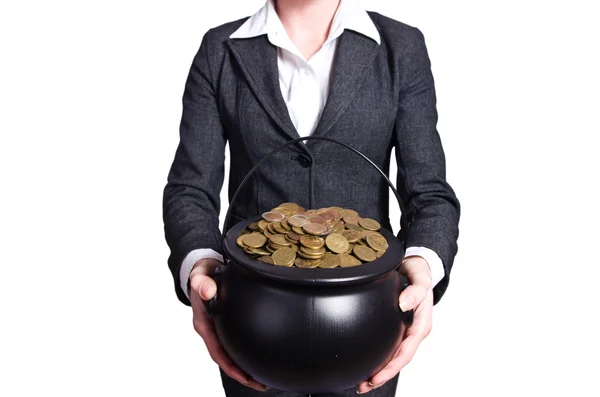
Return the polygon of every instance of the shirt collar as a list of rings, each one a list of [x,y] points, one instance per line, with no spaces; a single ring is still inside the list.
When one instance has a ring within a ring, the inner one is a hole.
[[[360,4],[358,0],[341,0],[340,4],[331,25],[328,41],[339,36],[346,29],[355,31],[368,37],[380,44],[380,36],[376,27],[367,12]],[[282,34],[285,30],[275,10],[274,4],[273,0],[267,0],[264,6],[260,9],[238,28],[230,37],[231,39],[256,37],[265,34],[271,38],[274,36],[287,36]]]

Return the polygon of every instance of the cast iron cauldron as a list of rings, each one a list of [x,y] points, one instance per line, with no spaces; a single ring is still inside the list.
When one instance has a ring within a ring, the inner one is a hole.
[[[404,254],[402,244],[391,231],[382,228],[380,232],[388,239],[389,247],[385,254],[373,262],[350,268],[314,269],[280,267],[258,261],[247,255],[235,242],[241,231],[262,216],[257,216],[238,223],[224,233],[223,248],[226,265],[219,268],[214,277],[218,285],[217,294],[207,305],[209,313],[213,316],[217,335],[225,351],[239,367],[259,382],[275,389],[305,393],[332,392],[351,388],[366,380],[385,366],[397,348],[405,329],[412,321],[412,311],[403,313],[398,306],[398,295],[408,284],[407,279],[396,271]],[[259,165],[273,153],[285,146],[301,140],[316,139],[328,140],[346,147],[363,157],[380,172],[398,197],[396,190],[382,171],[360,152],[330,138],[312,136],[289,141],[262,158],[243,180],[231,201],[233,203],[242,186]],[[226,220],[232,207],[230,203]]]

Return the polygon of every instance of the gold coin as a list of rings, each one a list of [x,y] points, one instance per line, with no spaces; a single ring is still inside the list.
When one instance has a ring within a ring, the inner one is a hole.
[[[364,230],[361,226],[353,224],[346,223],[345,226],[348,230],[355,230],[361,232]]]
[[[321,216],[315,214],[308,217],[308,221],[311,223],[314,223],[321,224],[325,225],[326,223],[325,219]]]
[[[347,239],[343,235],[335,233],[332,233],[327,236],[325,240],[328,248],[332,251],[339,254],[343,253],[347,251],[349,247],[349,243]]]
[[[333,233],[333,229],[329,226],[327,226],[327,230],[324,232],[318,235],[321,236],[326,236],[332,233]]]
[[[358,244],[354,247],[353,252],[357,258],[363,261],[370,262],[376,260],[377,258],[375,251],[369,247],[362,245]]]
[[[269,223],[267,226],[267,230],[271,233],[273,234],[277,234],[278,233],[274,227],[273,223]]]
[[[296,257],[296,252],[291,248],[281,248],[274,252],[271,256],[275,265],[288,267],[292,266]]]
[[[307,233],[301,228],[303,227],[294,227],[296,226],[292,227],[292,231],[297,234],[300,235],[304,235]]]
[[[293,215],[288,219],[288,223],[293,227],[301,227],[307,223],[309,223],[308,218],[307,216],[303,215]]]
[[[286,248],[292,246],[287,246],[276,244],[272,244],[274,243],[269,242],[266,247],[270,247],[272,249],[277,250],[281,248]]]
[[[245,246],[243,242],[243,239],[244,235],[242,235],[237,238],[236,243],[239,247],[244,248],[245,248]]]
[[[287,208],[279,206],[272,209],[271,212],[279,213],[283,215],[285,216],[283,217],[288,217],[292,215],[293,213],[293,211],[288,208]]]
[[[310,234],[317,235],[322,235],[322,234],[327,232],[328,228],[327,226],[323,224],[313,223],[308,223],[304,225],[303,224],[302,228],[304,231]]]
[[[287,231],[291,231],[291,227],[287,219],[285,219],[281,222],[281,226]]]
[[[351,267],[359,265],[363,262],[351,255],[345,253],[339,255],[341,259],[341,267]]]
[[[324,254],[313,255],[305,253],[300,248],[297,252],[297,255],[301,257],[306,259],[313,260],[321,259],[324,255]]]
[[[350,254],[354,251],[352,251],[354,246],[356,245],[352,243],[349,244],[349,249],[344,253],[349,254]]]
[[[266,212],[262,214],[262,218],[267,221],[270,222],[279,222],[285,219],[285,215],[277,212],[271,212],[273,211],[269,212]]]
[[[372,248],[377,251],[386,251],[389,246],[387,241],[386,239],[379,236],[372,234],[374,235],[368,235],[366,239],[367,244]]]
[[[325,247],[315,248],[317,249],[308,248],[304,246],[302,246],[298,249],[301,251],[307,254],[312,255],[321,255],[325,253],[327,251]]]
[[[322,211],[324,212],[318,212],[317,214],[323,218],[325,220],[326,224],[332,224],[335,219],[335,217],[332,212],[326,211]]]
[[[262,246],[266,243],[267,239],[263,234],[259,233],[252,233],[250,234],[244,235],[242,241],[245,246],[254,248],[258,248]]]
[[[319,266],[320,260],[320,259],[313,260],[301,258],[296,258],[294,263],[296,267],[301,268],[315,268]]]
[[[300,207],[297,203],[291,202],[286,202],[279,205],[279,207],[282,207],[287,208],[292,211],[295,212],[299,210],[300,208]]]
[[[291,242],[288,241],[283,234],[275,234],[269,238],[269,241],[273,244],[282,246],[286,247],[291,245]]]
[[[387,251],[377,251],[376,254],[377,258],[379,258],[384,255]]]
[[[343,230],[340,234],[344,236],[350,243],[354,243],[360,240],[362,236],[360,232],[353,230]]]
[[[258,228],[258,222],[254,222],[252,223],[247,226],[249,230],[254,231],[256,231]]]
[[[258,261],[262,261],[262,262],[270,264],[274,264],[273,260],[270,255],[267,255],[257,258]]]
[[[319,265],[320,268],[334,268],[340,266],[341,266],[341,259],[338,255],[330,253],[326,253],[321,259],[321,261]]]
[[[265,249],[261,248],[248,248],[245,250],[250,253],[256,255],[270,255],[270,252]]]
[[[358,225],[359,223],[360,218],[357,216],[351,215],[345,214],[347,215],[344,215],[343,219],[346,224],[349,224]]]
[[[286,238],[290,241],[296,243],[300,240],[301,236],[292,231],[291,231],[286,234]]]
[[[359,220],[359,225],[368,230],[379,230],[381,227],[380,223],[373,219],[369,218],[363,218]]]
[[[306,236],[300,236],[299,242],[305,247],[315,249],[323,247],[325,245],[325,241],[322,237],[309,235],[304,235]]]
[[[267,230],[264,230],[263,233],[265,236],[265,237],[269,238],[274,235],[276,235],[272,233]]]
[[[333,231],[335,232],[339,232],[345,229],[345,224],[344,222],[340,220],[332,226]]]
[[[245,229],[241,231],[240,235],[243,235],[253,233],[247,229]]]
[[[268,224],[268,222],[262,219],[258,222],[258,226],[261,231],[263,231],[267,228]]]
[[[348,215],[351,216],[359,217],[359,215],[357,211],[350,209],[344,209],[344,216]]]
[[[287,230],[286,230],[282,227],[281,222],[276,222],[274,223],[273,224],[273,229],[274,229],[278,232],[276,233],[285,234],[287,233]]]

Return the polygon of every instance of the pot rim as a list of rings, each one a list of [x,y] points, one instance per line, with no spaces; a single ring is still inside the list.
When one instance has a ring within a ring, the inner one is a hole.
[[[247,254],[238,246],[236,241],[243,229],[253,222],[261,220],[262,216],[255,217],[240,221],[227,232],[223,242],[223,247],[226,259],[226,264],[233,263],[237,264],[256,274],[269,279],[290,284],[310,286],[320,286],[347,285],[371,281],[379,278],[395,270],[399,267],[404,256],[404,250],[401,241],[390,231],[382,227],[378,231],[386,237],[389,246],[384,255],[374,261],[357,266],[344,268],[339,267],[331,269],[315,268],[302,268],[278,266],[269,264],[256,260]]]

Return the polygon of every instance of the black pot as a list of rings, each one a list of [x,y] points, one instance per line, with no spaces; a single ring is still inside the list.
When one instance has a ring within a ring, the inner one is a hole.
[[[407,279],[396,271],[405,253],[402,244],[391,231],[384,229],[379,230],[388,239],[389,247],[385,254],[373,262],[350,268],[320,269],[291,268],[271,265],[256,260],[249,256],[235,243],[242,230],[262,217],[257,216],[238,223],[224,233],[223,247],[226,263],[214,277],[218,284],[217,295],[208,304],[209,313],[213,316],[217,335],[225,351],[239,367],[259,382],[275,389],[305,393],[332,392],[351,388],[366,380],[385,366],[398,347],[406,326],[412,322],[412,311],[403,313],[398,306],[399,293],[408,285]],[[318,139],[335,140],[321,137],[309,137],[296,140]],[[257,164],[247,177],[270,155],[273,151]]]

